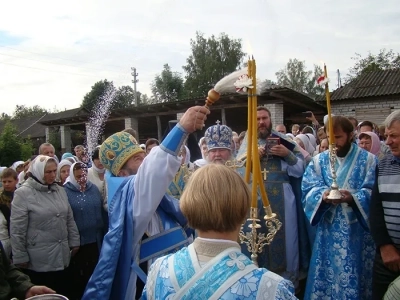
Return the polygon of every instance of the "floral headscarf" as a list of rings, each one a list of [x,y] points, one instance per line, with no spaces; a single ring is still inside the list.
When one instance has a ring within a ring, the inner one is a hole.
[[[69,182],[76,187],[79,191],[84,192],[86,188],[87,180],[87,168],[85,164],[81,162],[78,162],[71,165],[70,170],[69,176],[67,178],[64,184],[64,185],[68,183],[66,182]],[[83,170],[82,178],[80,180],[76,180],[74,173],[74,169],[76,165],[81,165],[81,169]]]
[[[57,166],[58,164],[55,158],[43,155],[38,155],[31,163],[29,168],[28,171],[29,172],[33,175],[36,180],[45,185],[44,178],[44,172],[46,165],[49,161],[55,162]]]

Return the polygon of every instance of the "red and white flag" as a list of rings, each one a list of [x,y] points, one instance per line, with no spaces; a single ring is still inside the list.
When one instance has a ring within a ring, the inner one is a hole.
[[[323,75],[321,76],[317,79],[317,84],[321,86],[323,86],[329,82],[329,79],[327,78]]]

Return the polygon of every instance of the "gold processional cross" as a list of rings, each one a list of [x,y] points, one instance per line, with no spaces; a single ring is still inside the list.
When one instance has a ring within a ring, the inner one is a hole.
[[[263,176],[263,180],[266,181],[267,179],[267,173],[269,173],[268,169],[267,171],[266,168],[264,168],[264,169],[261,173]]]

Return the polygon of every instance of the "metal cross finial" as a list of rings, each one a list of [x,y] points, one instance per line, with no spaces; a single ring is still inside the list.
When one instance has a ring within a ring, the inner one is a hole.
[[[245,162],[243,161],[239,161],[235,159],[233,160],[229,160],[224,164],[228,167],[231,168],[235,171],[240,168],[242,168],[245,164]]]
[[[220,125],[221,122],[218,120],[216,122],[217,125]]]

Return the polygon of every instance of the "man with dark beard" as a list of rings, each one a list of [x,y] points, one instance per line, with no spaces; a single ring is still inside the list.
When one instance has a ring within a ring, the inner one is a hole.
[[[377,159],[374,155],[362,149],[352,142],[354,133],[353,125],[346,117],[334,116],[332,121],[337,151],[335,166],[338,186],[340,187],[341,199],[328,199],[332,178],[330,166],[330,154],[328,150],[314,157],[308,166],[303,177],[302,185],[304,210],[310,222],[317,230],[304,299],[371,299],[372,277],[373,260],[375,255],[375,247],[369,229],[369,216],[371,192],[375,179],[375,171]]]
[[[292,281],[296,288],[298,284],[299,274],[299,245],[297,208],[295,194],[290,181],[290,177],[301,178],[304,171],[304,159],[295,143],[288,140],[286,136],[272,129],[271,115],[269,110],[265,107],[259,106],[257,110],[258,138],[259,151],[262,174],[265,187],[273,212],[277,214],[279,219],[283,224],[281,228],[277,233],[272,244],[264,247],[262,252],[258,257],[258,266],[266,268]],[[247,159],[247,137],[246,135],[237,156],[238,161]],[[263,207],[261,199],[259,199],[259,216],[261,220],[264,215]],[[262,232],[267,233],[268,229],[265,226],[265,222],[261,222]],[[242,244],[242,251],[249,255],[246,247]],[[244,230],[248,230],[248,226],[243,226]],[[239,171],[244,174],[244,169]],[[300,194],[300,188],[298,184],[298,189]]]

